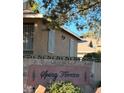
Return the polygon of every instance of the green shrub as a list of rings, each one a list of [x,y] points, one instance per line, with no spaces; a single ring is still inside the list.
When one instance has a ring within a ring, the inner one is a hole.
[[[96,86],[94,87],[98,88],[101,87],[101,81],[96,81]]]
[[[60,82],[55,82],[51,84],[48,88],[47,93],[82,93],[80,88],[72,83],[73,82],[68,81],[64,81],[66,82],[62,81]]]
[[[87,59],[92,61],[94,58],[96,61],[97,62],[101,62],[101,52],[96,52],[98,53],[93,52],[95,53],[89,53],[84,56],[83,59]]]

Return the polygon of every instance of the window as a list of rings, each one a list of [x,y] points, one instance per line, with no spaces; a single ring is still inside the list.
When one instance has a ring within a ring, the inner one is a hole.
[[[53,53],[55,52],[55,31],[51,30],[52,31],[49,31],[48,44],[48,52]]]
[[[23,26],[23,49],[24,53],[32,53],[33,51],[33,36],[34,28],[34,24],[32,23],[24,23]]]
[[[75,51],[74,47],[75,43],[73,39],[71,39],[70,42],[70,48],[69,53],[70,51],[69,55],[70,53],[70,57],[74,57],[75,55]]]
[[[93,44],[92,41],[90,41],[89,46],[89,47],[93,48]]]

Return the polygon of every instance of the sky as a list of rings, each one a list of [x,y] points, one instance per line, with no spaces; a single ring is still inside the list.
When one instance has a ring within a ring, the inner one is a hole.
[[[69,26],[65,24],[64,27],[68,28],[69,30],[78,36],[80,36],[88,31],[88,29],[84,29],[79,31],[78,29],[77,31],[77,28],[74,22],[72,22],[74,21],[70,22],[70,26]],[[86,21],[81,17],[79,21],[79,22],[84,21],[82,22]]]
[[[83,29],[84,30],[78,30],[75,23],[84,24],[86,24],[86,20],[81,16],[82,15],[76,14],[78,15],[78,19],[74,20],[72,20],[68,23],[66,23],[65,22],[64,27],[73,33],[78,36],[80,36],[87,32],[88,30],[89,32],[88,28],[89,29],[88,25],[85,25],[88,27]],[[41,14],[45,14],[47,10],[48,9],[40,8],[39,9],[39,10]],[[41,7],[43,4],[42,0],[35,0]],[[52,0],[55,2],[52,2],[51,6],[48,7],[52,7],[53,8],[56,4],[57,0]],[[76,10],[77,12],[77,8],[74,7],[71,11],[75,12]],[[96,14],[96,17],[97,15],[99,19],[101,16],[100,14]],[[90,15],[94,15],[95,14],[91,12]],[[27,1],[28,0],[23,0],[23,2]]]
[[[74,21],[71,21],[68,26],[66,22],[64,25],[65,29],[66,28],[73,33],[78,36],[80,36],[84,33],[88,31],[88,29],[84,29],[80,31],[78,29],[77,31],[76,24],[75,25]],[[79,15],[78,14],[79,19],[77,20],[76,21],[82,23],[80,24],[85,23],[85,20],[82,18],[84,17],[82,17]],[[40,13],[45,14],[45,12],[46,10],[42,8],[42,10],[40,7],[39,11],[40,9]],[[43,0],[34,0],[41,5],[43,4],[42,1]],[[55,1],[52,6],[51,4],[52,7],[56,5]],[[73,8],[72,11],[76,11],[76,8]],[[55,0],[53,0],[53,1],[54,1]],[[56,0],[56,1],[57,1],[58,0]]]

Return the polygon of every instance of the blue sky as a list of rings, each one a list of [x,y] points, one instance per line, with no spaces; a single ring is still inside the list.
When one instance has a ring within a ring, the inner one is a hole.
[[[69,24],[71,25],[67,26],[69,25],[65,25],[67,24],[65,23],[64,27],[68,28],[70,31],[79,36],[87,32],[88,30],[89,29],[84,29],[79,31],[78,29],[77,31],[77,28],[74,22],[72,20]],[[85,20],[80,16],[79,20],[76,20],[80,23],[85,23]]]
[[[76,14],[78,17],[78,19],[74,20],[72,19],[69,23],[65,23],[64,26],[65,27],[70,31],[74,33],[75,35],[80,36],[87,32],[89,28],[87,24],[86,27],[88,28],[84,28],[84,29],[79,31],[76,27],[76,23],[82,24],[86,24],[86,20],[81,16],[82,15]],[[59,0],[53,0],[52,4],[48,6],[51,8],[55,8],[54,7],[58,1]],[[47,9],[43,8],[39,8],[39,10],[41,14],[45,14],[46,13],[48,8]],[[96,14],[91,12],[87,17],[89,16],[90,17],[92,15],[94,15],[98,17],[99,18],[102,16],[100,14]],[[34,0],[41,6],[43,5],[43,1],[42,3],[43,0]],[[73,8],[71,11],[76,12],[77,10],[77,8],[73,5],[72,4]],[[26,1],[28,0],[23,0],[23,2]]]

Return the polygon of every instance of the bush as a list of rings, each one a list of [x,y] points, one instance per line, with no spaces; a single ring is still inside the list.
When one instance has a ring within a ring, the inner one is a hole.
[[[97,52],[99,53],[89,53],[84,56],[83,59],[91,60],[92,62],[93,59],[97,61],[95,62],[101,62],[101,52]]]
[[[72,83],[73,82],[67,81],[63,82],[63,81],[59,82],[55,82],[51,84],[48,88],[47,93],[82,93],[80,88]]]
[[[96,88],[102,87],[101,86],[101,81],[97,81],[96,84]]]

